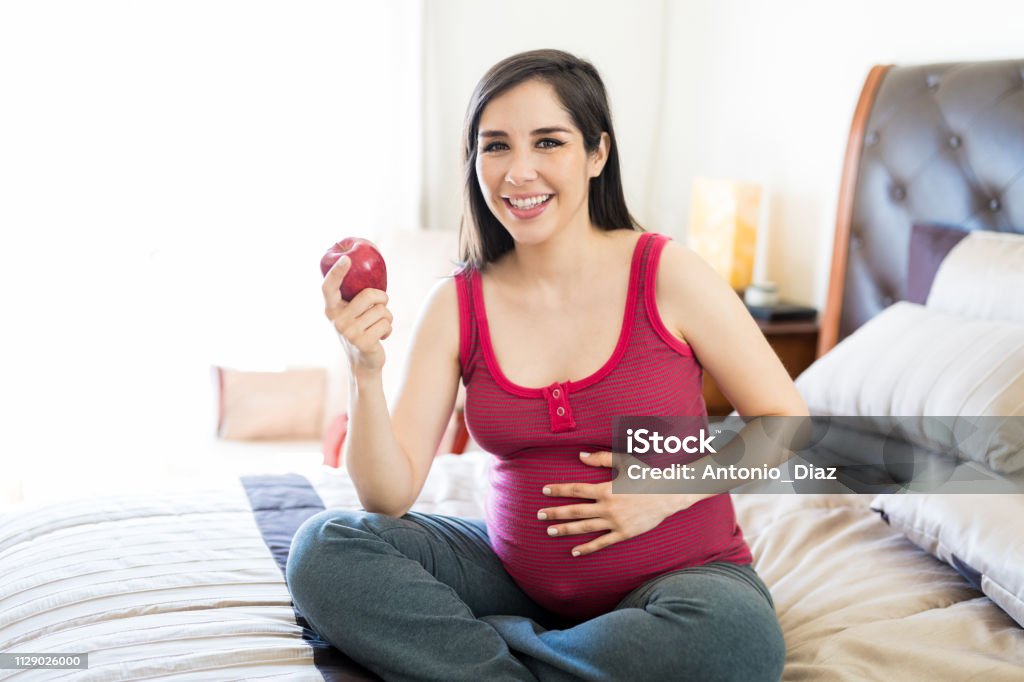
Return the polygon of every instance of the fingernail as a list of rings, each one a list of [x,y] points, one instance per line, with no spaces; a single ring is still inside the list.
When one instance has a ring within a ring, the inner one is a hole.
[[[578,550],[574,550],[572,553],[573,558],[574,557],[576,557],[580,556],[580,552]]]
[[[581,450],[580,455],[580,456],[585,458],[590,456],[591,453],[587,452],[582,452]]]
[[[551,493],[551,491],[549,487],[544,487],[542,491],[544,495],[550,495]]]
[[[548,528],[547,532],[549,536],[553,536],[557,535],[558,531],[556,527],[553,526]]]
[[[545,520],[547,519],[547,515],[544,511],[539,511],[536,517],[540,520]]]

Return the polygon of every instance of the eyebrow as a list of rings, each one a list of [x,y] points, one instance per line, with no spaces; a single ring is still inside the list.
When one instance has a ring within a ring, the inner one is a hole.
[[[541,135],[559,132],[570,134],[573,132],[565,128],[555,126],[557,127],[547,127],[535,129],[531,134],[534,135]],[[508,135],[504,131],[496,130],[486,130],[479,133],[479,137],[484,138],[505,137]]]

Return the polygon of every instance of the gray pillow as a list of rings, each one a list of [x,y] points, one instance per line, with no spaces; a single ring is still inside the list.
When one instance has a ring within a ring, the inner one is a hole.
[[[906,300],[913,303],[924,305],[926,301],[936,274],[942,262],[951,249],[959,243],[969,233],[963,229],[932,223],[915,223],[912,228],[909,253]]]

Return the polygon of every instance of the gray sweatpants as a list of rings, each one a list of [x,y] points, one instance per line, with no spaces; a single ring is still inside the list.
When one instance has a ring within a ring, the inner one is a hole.
[[[537,605],[511,579],[490,546],[483,520],[410,512],[399,519],[366,511],[325,510],[306,520],[293,539],[285,576],[295,605],[321,637],[386,680],[486,681],[513,680],[568,681],[700,680],[775,681],[781,678],[786,649],[769,591],[751,566],[717,562],[663,574],[635,588],[612,611],[582,622],[566,620]]]

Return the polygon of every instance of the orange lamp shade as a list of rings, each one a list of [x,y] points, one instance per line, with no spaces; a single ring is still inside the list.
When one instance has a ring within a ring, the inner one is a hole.
[[[688,242],[690,247],[696,252],[737,291],[745,289],[753,279],[757,241],[758,223],[761,209],[762,189],[760,185],[733,180],[696,178],[693,185]]]

